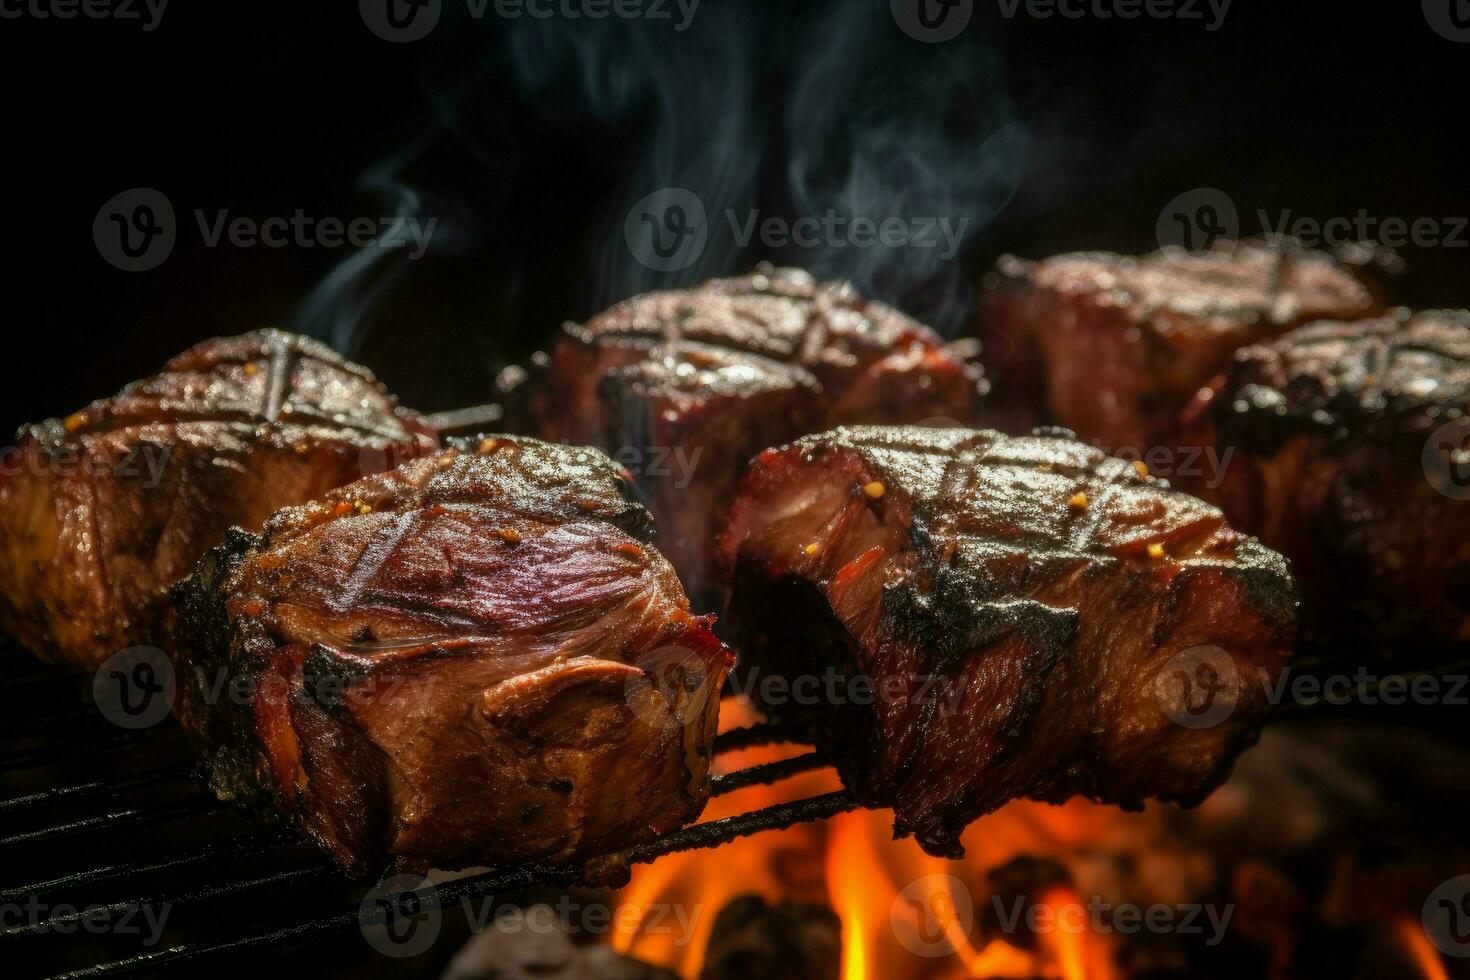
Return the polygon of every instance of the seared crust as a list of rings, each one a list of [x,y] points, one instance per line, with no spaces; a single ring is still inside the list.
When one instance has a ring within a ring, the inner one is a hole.
[[[1314,432],[1332,440],[1386,442],[1422,440],[1433,429],[1470,411],[1470,311],[1397,312],[1395,316],[1352,322],[1325,321],[1309,324],[1271,343],[1252,346],[1239,352],[1222,396],[1213,400],[1222,438],[1251,451],[1266,451],[1295,435]]]
[[[883,304],[862,297],[846,283],[817,281],[803,271],[765,267],[748,276],[708,281],[692,289],[651,292],[620,303],[582,325],[568,324],[554,349],[549,398],[541,405],[541,434],[548,439],[599,445],[632,465],[661,529],[661,544],[693,592],[710,596],[718,590],[707,561],[716,535],[721,530],[740,470],[755,452],[810,431],[841,423],[945,421],[970,425],[977,418],[987,384],[980,369],[950,348],[929,328]]]
[[[420,416],[399,407],[370,373],[315,341],[271,329],[203,342],[169,361],[160,372],[67,417],[24,426],[0,481],[0,523],[6,528],[0,559],[0,625],[41,656],[92,668],[117,650],[139,643],[168,646],[171,630],[167,591],[232,524],[255,528],[271,512],[433,448],[433,435]]]
[[[1470,409],[1470,314],[1464,311],[1400,312],[1396,316],[1351,323],[1327,321],[1306,325],[1269,343],[1246,348],[1202,404],[1200,429],[1217,432],[1222,454],[1232,454],[1222,484],[1204,490],[1240,525],[1290,557],[1307,597],[1306,637],[1339,655],[1358,650],[1377,658],[1394,649],[1403,658],[1436,653],[1470,639],[1470,507],[1462,487]]]
[[[1009,256],[1001,261],[1000,274],[1007,279],[1025,281],[1029,286],[1073,297],[1104,297],[1105,304],[1119,310],[1144,330],[1148,341],[1185,347],[1222,341],[1234,349],[1250,338],[1348,308],[1367,311],[1373,301],[1366,287],[1326,253],[1239,243],[1226,259],[1214,253],[1153,252],[1138,258],[1105,252],[1071,253],[1032,263]]]
[[[351,871],[372,870],[388,859],[416,868],[581,860],[623,849],[695,818],[706,800],[708,766],[728,653],[711,634],[709,619],[692,616],[671,566],[648,544],[649,514],[629,499],[623,472],[598,451],[501,436],[473,455],[449,451],[353,484],[271,518],[258,536],[235,532],[176,591],[187,641],[179,659],[182,722],[198,736],[216,792],[224,798],[253,798],[290,815]],[[251,692],[244,700],[210,696],[221,681]]]
[[[1234,350],[1319,318],[1353,319],[1383,310],[1372,291],[1350,269],[1326,253],[1242,241],[1204,254],[1161,251],[1138,257],[1099,252],[1075,253],[1032,262],[1006,256],[988,279],[980,333],[1002,408],[1032,421],[1050,420],[1073,429],[1084,439],[1115,450],[1172,444],[1179,416],[1195,392],[1228,364]]]
[[[724,548],[734,570],[729,618],[744,665],[787,677],[830,671],[897,687],[905,696],[819,712],[813,736],[835,754],[846,781],[871,805],[895,807],[897,833],[912,833],[933,853],[953,854],[966,823],[1019,794],[1059,800],[1075,793],[1136,807],[1148,796],[1193,803],[1222,781],[1238,751],[1253,740],[1269,706],[1255,672],[1276,676],[1295,637],[1295,590],[1281,557],[1229,528],[1218,510],[1140,474],[1133,465],[1061,436],[1008,437],[992,431],[859,427],[811,436],[759,455],[743,481]],[[1236,667],[1229,714],[1216,725],[1195,728],[1177,721],[1177,706],[1155,683],[1178,656],[1209,647]],[[804,644],[785,624],[802,608]],[[776,703],[776,713],[811,717]]]

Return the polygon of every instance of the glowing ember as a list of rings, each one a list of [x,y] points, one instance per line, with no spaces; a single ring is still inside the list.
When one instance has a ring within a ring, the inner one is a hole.
[[[1023,853],[1064,854],[1116,835],[1137,835],[1153,818],[1078,802],[1058,807],[1021,801],[1003,809],[966,834],[967,857],[952,863],[927,855],[911,840],[893,840],[891,811],[861,811],[839,815],[826,822],[740,839],[716,850],[675,854],[635,870],[619,901],[647,915],[632,917],[613,937],[615,949],[690,977],[698,977],[714,918],[724,905],[741,894],[757,894],[773,902],[785,898],[828,903],[843,920],[842,980],[902,980],[1054,977],[1063,980],[1111,980],[1111,947],[1092,934],[1044,934],[1032,952],[1004,937],[981,942],[975,920],[989,903],[985,872]],[[841,783],[830,769],[795,776],[772,786],[751,786],[712,800],[704,821],[839,789]],[[760,746],[720,756],[715,767],[720,773],[803,754],[805,746]],[[658,907],[681,904],[696,924],[687,943],[676,942],[676,933],[647,929]],[[731,698],[722,707],[721,730],[743,727],[761,719],[746,701]]]
[[[1228,939],[1237,957],[1245,943],[1275,977],[1289,973],[1298,943],[1295,884],[1269,860],[1246,853],[1220,864],[1208,836],[1246,821],[1226,813],[1246,788],[1239,786],[1191,814],[1161,805],[1133,813],[1076,799],[1060,806],[1019,800],[976,822],[962,837],[965,857],[950,862],[927,855],[911,840],[893,840],[891,811],[851,811],[821,822],[741,839],[714,850],[677,853],[635,870],[619,901],[628,906],[613,940],[617,950],[697,980],[716,916],[735,897],[754,894],[773,904],[784,900],[825,904],[841,918],[840,980],[1117,980],[1156,968],[1167,972],[1185,967],[1191,956],[1214,957]],[[739,790],[711,801],[705,821],[837,790],[841,784],[830,769]],[[1420,980],[1448,980],[1447,970],[1415,918],[1369,917]],[[725,772],[803,754],[805,745],[762,746],[719,756],[715,769]],[[722,729],[743,727],[761,720],[746,702],[731,698],[722,708]],[[687,930],[654,929],[671,918],[694,924]]]

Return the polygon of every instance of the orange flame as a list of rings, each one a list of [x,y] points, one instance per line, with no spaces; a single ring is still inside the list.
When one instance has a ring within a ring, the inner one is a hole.
[[[1131,814],[1078,801],[1058,806],[1023,801],[1014,803],[977,823],[965,835],[966,858],[949,862],[927,855],[913,840],[893,840],[890,811],[854,811],[825,821],[737,840],[715,850],[674,854],[635,870],[619,901],[641,911],[656,903],[681,903],[695,925],[685,944],[667,931],[656,935],[636,914],[617,917],[616,949],[689,978],[698,977],[715,917],[725,904],[741,894],[757,894],[772,902],[786,899],[830,904],[842,921],[842,980],[1006,980],[1041,977],[1063,980],[1114,980],[1114,944],[1090,929],[1039,933],[1034,949],[1023,948],[1014,936],[985,937],[980,920],[990,901],[987,872],[1021,855],[1053,857],[1062,863],[1102,842],[1142,839],[1157,822],[1156,814]],[[797,775],[772,786],[752,786],[712,800],[703,819],[709,820],[839,789],[841,784],[830,769]],[[807,747],[786,745],[752,748],[720,756],[715,767],[722,772],[802,754]],[[732,698],[722,708],[722,729],[741,727],[760,719],[747,703]],[[1082,904],[1075,891],[1053,892],[1038,900],[1055,905]]]
[[[1404,944],[1413,962],[1420,972],[1424,980],[1448,980],[1448,973],[1440,956],[1428,939],[1418,921],[1411,918],[1406,918],[1397,923],[1396,932]]]
[[[716,915],[733,897],[755,893],[773,902],[785,898],[818,902],[827,900],[820,868],[800,859],[802,854],[819,855],[826,849],[827,828],[821,824],[795,826],[785,832],[738,839],[714,851],[693,851],[669,855],[652,864],[635,866],[631,880],[619,896],[619,903],[645,912],[651,905],[679,905],[695,926],[688,938],[667,930],[655,934],[644,926],[653,916],[620,916],[612,940],[616,950],[678,972],[682,977],[697,977],[703,965],[704,953]],[[842,787],[831,769],[798,775],[771,786],[752,786],[712,799],[701,819],[712,820],[747,812],[777,803],[830,792]],[[759,746],[722,755],[715,762],[715,771],[726,772],[799,755],[808,750],[800,745]],[[721,709],[721,731],[743,727],[759,720],[759,715],[743,699],[726,699]]]
[[[1060,887],[1050,890],[1041,900],[1050,912],[1051,926],[1041,937],[1060,970],[1063,980],[1111,980],[1113,973],[1107,947],[1090,929],[1082,898],[1072,887]]]

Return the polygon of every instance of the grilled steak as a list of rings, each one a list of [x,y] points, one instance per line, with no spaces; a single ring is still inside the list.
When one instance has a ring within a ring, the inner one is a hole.
[[[122,648],[137,644],[168,645],[171,619],[166,592],[232,524],[253,528],[281,506],[302,502],[364,474],[433,448],[433,436],[418,415],[400,408],[370,373],[316,342],[272,329],[203,342],[169,361],[159,373],[64,418],[23,427],[0,475],[0,626],[38,655],[91,668]]]
[[[1137,258],[1107,253],[1075,253],[1032,263],[1007,256],[989,278],[981,316],[981,334],[1000,412],[1017,426],[1049,421],[1074,429],[1081,439],[1115,452],[1145,453],[1150,447],[1177,447],[1179,417],[1196,393],[1227,365],[1234,350],[1318,318],[1352,319],[1382,311],[1371,290],[1351,269],[1327,254],[1242,242],[1195,254],[1161,251]]]
[[[697,288],[649,293],[620,303],[581,326],[568,325],[553,351],[549,395],[542,400],[540,433],[547,439],[601,445],[633,470],[659,525],[661,545],[695,595],[709,602],[719,592],[708,560],[715,537],[723,527],[739,472],[755,452],[813,430],[844,423],[949,420],[949,424],[974,423],[984,385],[979,369],[942,343],[936,333],[885,305],[862,298],[844,283],[819,283],[801,271],[763,267],[751,276],[707,282]]]
[[[970,821],[1021,794],[1054,801],[1078,794],[1135,807],[1149,797],[1195,802],[1225,777],[1236,753],[1252,741],[1269,705],[1257,671],[1272,679],[1284,665],[1295,631],[1294,590],[1281,557],[1227,526],[1218,510],[1139,473],[1132,465],[1060,435],[1012,438],[992,431],[859,427],[810,436],[758,456],[742,481],[723,552],[734,568],[728,616],[749,684],[773,714],[807,726],[813,739],[832,753],[847,784],[869,805],[894,807],[898,835],[914,835],[931,854],[957,855],[959,833]]]
[[[215,791],[223,798],[259,799],[288,814],[351,871],[372,870],[391,857],[406,868],[494,865],[533,860],[571,861],[619,850],[692,820],[702,808],[727,652],[710,631],[710,618],[693,616],[672,568],[650,545],[648,512],[628,499],[623,471],[597,451],[501,437],[466,455],[452,449],[348,485],[316,502],[282,510],[255,536],[235,529],[174,592],[181,607],[180,719],[200,742]],[[221,688],[249,691],[247,698],[219,697]]]
[[[1303,585],[1308,635],[1318,641],[1352,642],[1398,640],[1420,647],[1470,640],[1470,349],[1470,312],[1402,314],[1354,323],[1320,322],[1239,353],[1225,380],[1213,392],[1201,417],[1232,456],[1223,484],[1211,494],[1233,521],[1289,556]]]

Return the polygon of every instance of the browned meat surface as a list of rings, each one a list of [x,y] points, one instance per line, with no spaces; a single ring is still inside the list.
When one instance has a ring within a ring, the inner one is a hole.
[[[759,455],[743,478],[724,548],[733,567],[729,619],[748,683],[773,713],[810,726],[813,738],[832,753],[847,784],[868,804],[895,808],[897,834],[915,836],[932,854],[955,854],[965,824],[1019,795],[1056,801],[1077,794],[1133,807],[1150,797],[1190,803],[1222,781],[1238,751],[1252,742],[1269,706],[1262,678],[1275,680],[1295,636],[1294,589],[1281,557],[1227,526],[1218,510],[1145,476],[1129,464],[1061,436],[1008,437],[992,431],[857,427],[808,437]]]
[[[1310,638],[1358,646],[1393,641],[1414,649],[1470,640],[1470,351],[1470,313],[1440,311],[1346,323],[1324,322],[1305,326],[1274,341],[1240,351],[1225,381],[1213,392],[1202,419],[1232,456],[1225,481],[1212,495],[1234,522],[1288,555],[1302,584]]]
[[[70,416],[24,427],[0,472],[0,627],[42,657],[93,668],[111,654],[134,644],[168,645],[171,619],[166,592],[232,524],[253,529],[276,510],[433,448],[433,437],[418,415],[400,408],[370,373],[316,342],[272,329],[203,342],[169,361],[160,372]]]
[[[1157,252],[1138,257],[1096,252],[1069,254],[1031,263],[1007,256],[987,281],[980,326],[985,358],[1002,414],[1019,426],[1049,421],[1073,429],[1082,440],[1114,452],[1144,453],[1152,447],[1177,447],[1179,417],[1196,393],[1227,365],[1234,350],[1318,318],[1352,319],[1381,312],[1382,306],[1354,271],[1325,253],[1232,242],[1233,252]]]
[[[179,717],[201,744],[214,788],[220,796],[262,799],[288,814],[350,870],[373,870],[390,858],[413,869],[588,858],[628,847],[694,819],[707,799],[707,774],[728,653],[710,631],[710,618],[693,616],[672,567],[650,546],[648,512],[628,499],[622,470],[595,450],[501,437],[471,455],[451,450],[348,485],[316,502],[283,510],[256,536],[235,530],[176,591],[182,626]],[[249,691],[247,699],[212,695],[221,685]]]
[[[653,292],[620,303],[581,326],[569,325],[552,352],[550,385],[540,404],[540,434],[549,439],[602,446],[633,471],[660,527],[660,543],[695,596],[708,600],[719,592],[709,560],[715,535],[722,529],[740,470],[756,452],[810,431],[844,423],[883,422],[974,424],[985,384],[978,369],[945,345],[933,331],[881,303],[864,299],[843,283],[821,283],[799,270],[763,268],[750,276],[711,281],[693,289]]]

